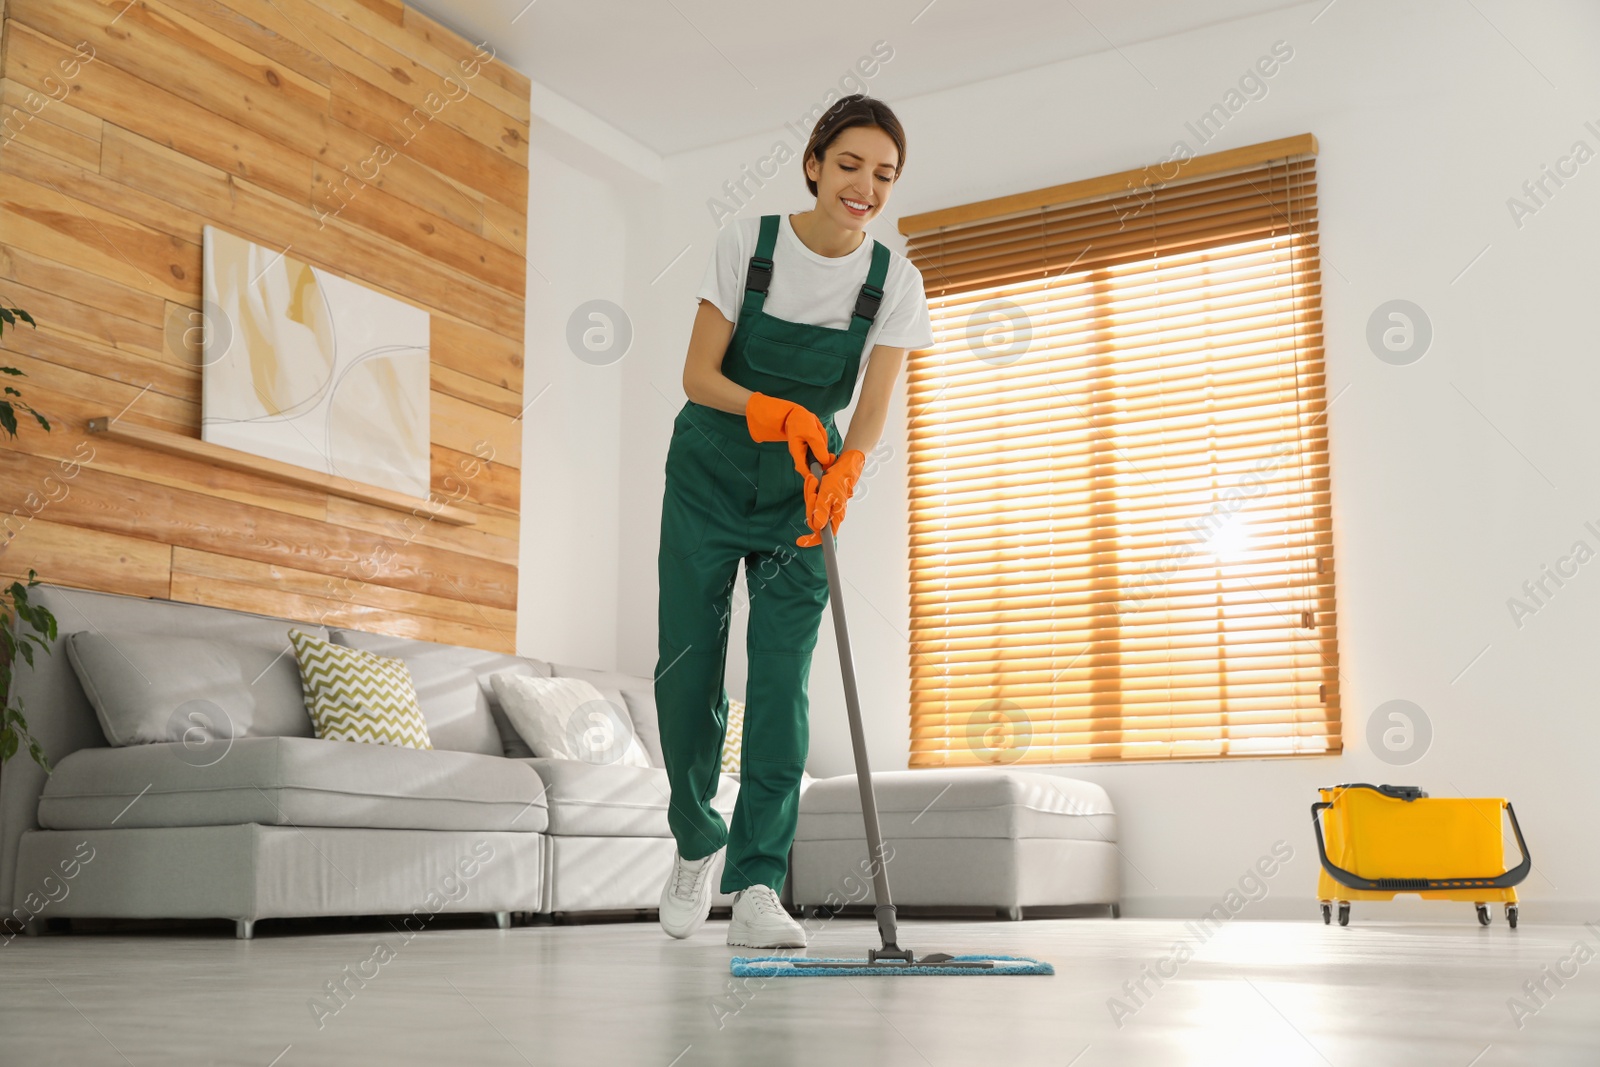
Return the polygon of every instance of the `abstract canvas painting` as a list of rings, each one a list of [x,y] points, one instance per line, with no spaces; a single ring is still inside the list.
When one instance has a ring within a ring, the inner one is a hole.
[[[426,499],[430,490],[429,316],[426,311],[272,249],[208,225],[203,230],[204,333],[202,383],[202,438],[207,441]]]

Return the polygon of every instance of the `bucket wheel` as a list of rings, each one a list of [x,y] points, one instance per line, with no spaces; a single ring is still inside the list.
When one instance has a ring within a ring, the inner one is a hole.
[[[1491,911],[1486,903],[1479,902],[1475,904],[1475,910],[1480,925],[1485,926],[1490,925],[1491,919]]]
[[[1514,929],[1518,926],[1519,912],[1519,905],[1512,903],[1505,904],[1505,917],[1510,928]]]
[[[1338,902],[1338,922],[1341,927],[1346,927],[1349,925],[1351,905],[1349,901],[1342,900]]]
[[[1323,921],[1325,925],[1331,924],[1332,912],[1332,905],[1330,901],[1320,901],[1320,907]]]

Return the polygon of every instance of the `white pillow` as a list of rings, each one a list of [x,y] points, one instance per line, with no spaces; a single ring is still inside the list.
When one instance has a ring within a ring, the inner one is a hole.
[[[491,675],[489,681],[509,719],[536,757],[574,759],[597,765],[616,764],[648,768],[652,763],[635,734],[627,710],[604,698],[591,682],[575,678],[521,675],[501,672]]]

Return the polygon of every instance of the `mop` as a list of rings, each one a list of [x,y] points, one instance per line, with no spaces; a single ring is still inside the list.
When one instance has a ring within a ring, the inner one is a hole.
[[[931,953],[919,958],[897,944],[896,909],[892,902],[885,862],[872,861],[876,921],[883,947],[868,949],[866,959],[794,956],[733,957],[729,963],[733,976],[751,977],[890,975],[1054,975],[1052,964],[1026,957],[1000,955]],[[867,757],[852,656],[844,612],[841,584],[831,523],[823,523],[821,535],[866,832],[871,857],[882,857],[883,851],[877,809]],[[825,470],[813,456],[810,463],[813,474],[820,478]]]

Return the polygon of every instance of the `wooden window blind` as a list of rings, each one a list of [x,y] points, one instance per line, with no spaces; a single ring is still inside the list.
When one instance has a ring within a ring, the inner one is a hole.
[[[935,324],[935,345],[908,356],[911,601],[911,766],[1325,754],[1341,749],[1313,136],[1302,136],[902,219],[909,257],[923,273]]]

